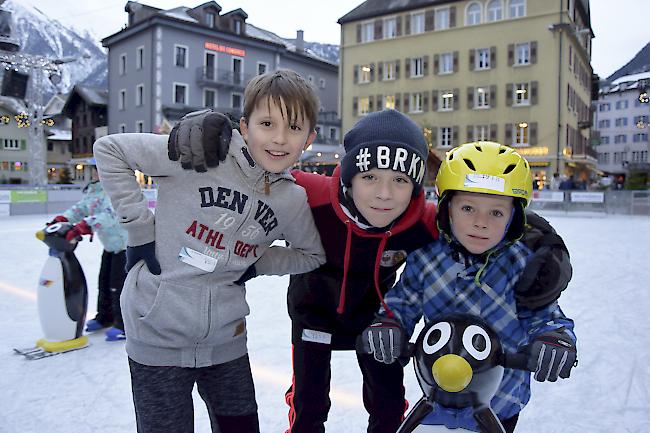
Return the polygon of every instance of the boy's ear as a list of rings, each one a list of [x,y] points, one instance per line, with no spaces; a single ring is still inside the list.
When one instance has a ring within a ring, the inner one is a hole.
[[[306,142],[303,148],[303,150],[305,150],[310,146],[317,136],[317,134],[315,130],[312,130],[312,131],[308,137]]]
[[[248,126],[246,118],[242,117],[241,117],[239,122],[240,130],[242,137],[247,141],[248,130]]]

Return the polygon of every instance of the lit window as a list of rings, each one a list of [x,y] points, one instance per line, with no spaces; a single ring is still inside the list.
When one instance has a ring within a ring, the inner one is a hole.
[[[444,91],[441,93],[439,111],[449,111],[453,110],[454,104],[454,96],[453,92],[449,91]]]
[[[369,113],[370,112],[369,101],[369,97],[359,98],[359,115],[365,115]]]
[[[513,93],[514,91],[513,97],[514,105],[530,105],[530,100],[529,83],[518,83],[513,86]]]
[[[489,89],[485,87],[477,87],[475,90],[475,108],[489,108]]]
[[[524,122],[519,123],[514,125],[515,127],[515,131],[513,145],[520,146],[527,146],[529,142],[529,127],[528,123]]]
[[[369,83],[371,79],[371,66],[369,65],[361,65],[360,69],[360,73],[359,82],[362,83]]]
[[[393,95],[386,95],[384,99],[384,108],[387,109],[395,109],[395,101],[396,103],[395,96]]]

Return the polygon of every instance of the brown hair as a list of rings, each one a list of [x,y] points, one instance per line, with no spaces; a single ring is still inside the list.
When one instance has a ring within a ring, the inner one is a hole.
[[[312,86],[294,71],[287,69],[280,69],[275,71],[256,76],[246,86],[244,97],[244,107],[242,117],[248,120],[252,112],[261,101],[266,99],[269,104],[272,100],[283,112],[282,117],[292,122],[300,117],[303,121],[309,121],[310,131],[315,129],[319,105],[319,100]]]

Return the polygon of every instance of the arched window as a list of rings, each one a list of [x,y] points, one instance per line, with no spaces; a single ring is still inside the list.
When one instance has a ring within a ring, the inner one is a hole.
[[[502,4],[501,0],[491,0],[487,6],[487,21],[489,22],[498,21],[503,19]]]
[[[509,18],[519,18],[525,16],[525,0],[509,0],[508,15]]]
[[[466,11],[466,17],[465,21],[466,25],[472,25],[481,24],[482,12],[481,4],[475,2],[468,5]]]

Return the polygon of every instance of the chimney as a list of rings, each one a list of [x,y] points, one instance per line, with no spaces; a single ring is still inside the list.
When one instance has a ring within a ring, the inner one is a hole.
[[[295,40],[296,51],[299,52],[303,52],[304,50],[304,31],[302,30],[297,30],[296,41]]]

